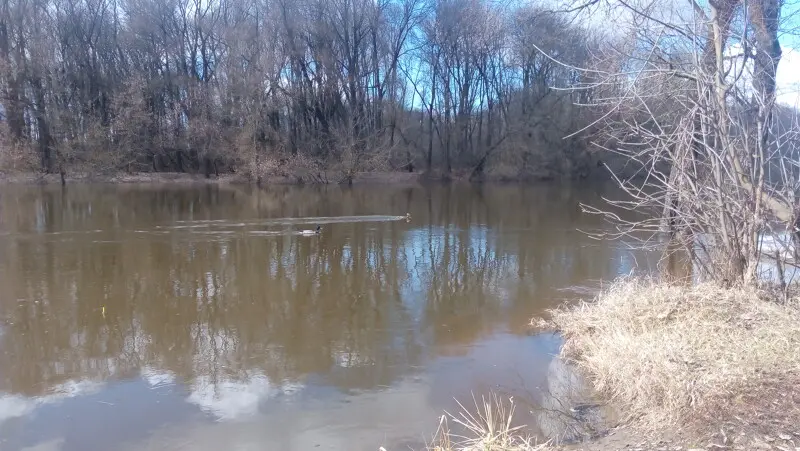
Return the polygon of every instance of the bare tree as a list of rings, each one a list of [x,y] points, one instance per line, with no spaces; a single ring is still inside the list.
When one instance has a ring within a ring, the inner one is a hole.
[[[607,138],[599,145],[637,164],[639,175],[616,179],[632,198],[624,201],[611,201],[617,206],[649,213],[648,219],[628,223],[595,206],[585,210],[604,214],[618,224],[619,234],[638,237],[648,244],[667,242],[667,253],[679,249],[689,256],[701,274],[719,281],[754,283],[760,279],[758,270],[764,257],[763,237],[776,238],[775,226],[783,233],[795,234],[797,224],[794,131],[775,121],[775,75],[781,53],[777,37],[781,6],[778,0],[710,1],[707,5],[691,2],[689,9],[669,2],[620,2],[632,19],[631,45],[614,48],[620,56],[615,70],[591,70],[608,97],[593,104],[604,112],[597,122]],[[779,266],[786,263],[786,252],[778,252]],[[774,246],[768,254],[776,255]]]
[[[585,141],[587,133],[566,144],[557,138],[584,125],[589,116],[574,108],[570,93],[556,89],[577,84],[584,75],[553,63],[536,46],[576,64],[585,63],[590,39],[583,28],[568,23],[563,14],[546,12],[542,6],[507,6],[484,0],[296,0],[167,0],[6,0],[0,4],[0,98],[13,149],[31,149],[44,172],[159,171],[199,172],[211,176],[224,171],[244,171],[256,176],[333,169],[339,181],[349,181],[359,171],[400,169],[463,174],[479,179],[503,166],[513,169],[511,177],[546,166],[546,173],[571,172],[576,165],[559,163],[584,158]]]

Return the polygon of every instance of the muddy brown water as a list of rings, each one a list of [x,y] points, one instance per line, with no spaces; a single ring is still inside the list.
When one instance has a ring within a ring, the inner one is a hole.
[[[593,240],[580,231],[609,228],[601,218],[580,213],[579,202],[597,203],[616,192],[609,186],[278,187],[261,190],[246,187],[77,185],[61,187],[7,186],[0,188],[0,450],[366,450],[419,448],[436,429],[440,415],[474,405],[473,399],[492,392],[516,399],[517,418],[533,433],[551,437],[559,428],[539,412],[557,408],[558,385],[569,378],[555,357],[561,343],[556,334],[531,332],[528,321],[546,309],[592,293],[601,283],[636,268],[652,268],[655,259],[618,243]],[[323,226],[320,235],[302,236],[297,231]]]

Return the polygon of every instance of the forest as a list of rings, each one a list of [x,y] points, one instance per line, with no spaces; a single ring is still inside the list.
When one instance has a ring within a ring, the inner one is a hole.
[[[0,89],[3,109],[2,170],[99,173],[142,172],[238,173],[258,177],[281,174],[319,182],[329,170],[340,181],[351,180],[355,173],[373,171],[421,171],[446,177],[547,178],[563,175],[584,177],[596,167],[587,142],[593,110],[579,106],[590,102],[592,89],[569,89],[586,82],[586,72],[575,68],[590,65],[604,39],[566,14],[533,2],[510,6],[484,0],[3,0],[0,4]]]

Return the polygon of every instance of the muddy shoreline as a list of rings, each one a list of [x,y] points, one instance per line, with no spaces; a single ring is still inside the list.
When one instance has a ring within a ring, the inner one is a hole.
[[[115,173],[108,174],[82,173],[65,174],[63,178],[57,173],[46,174],[33,172],[17,173],[4,173],[0,170],[0,185],[14,184],[35,185],[49,185],[87,183],[116,184],[192,184],[203,185],[207,184],[220,185],[258,185],[259,181],[245,174],[224,174],[207,176],[199,174],[171,172]],[[478,184],[482,183],[503,184],[522,184],[526,185],[571,183],[576,184],[591,182],[608,182],[608,178],[598,173],[579,179],[544,177],[511,179],[499,177],[485,177],[478,179],[471,179],[468,174],[455,173],[448,175],[439,173],[417,172],[363,172],[355,175],[350,184],[355,185],[413,185],[447,183],[461,183]],[[316,180],[307,180],[297,176],[275,176],[263,177],[259,184],[264,186],[277,185],[295,186],[306,185],[348,185],[331,173]]]
[[[200,174],[169,172],[159,172],[157,173],[122,173],[106,174],[76,173],[65,175],[62,181],[61,174],[23,173],[0,174],[0,184],[19,184],[50,185],[84,183],[122,184],[222,184],[257,185],[258,181],[246,175],[236,174],[226,174],[207,176]],[[368,173],[354,178],[353,183],[416,183],[423,180],[430,180],[421,174],[387,173]],[[275,176],[262,179],[262,185],[281,185],[326,184],[302,182],[293,177]]]

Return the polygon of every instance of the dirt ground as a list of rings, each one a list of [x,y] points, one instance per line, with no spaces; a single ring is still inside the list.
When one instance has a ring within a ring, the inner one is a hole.
[[[796,425],[794,432],[782,432],[771,434],[761,434],[749,428],[734,429],[729,427],[700,443],[693,443],[685,439],[682,431],[674,430],[663,433],[659,439],[643,439],[642,436],[630,429],[621,428],[608,431],[607,435],[583,443],[567,445],[556,448],[560,451],[687,451],[714,450],[761,450],[800,451],[800,425]]]

